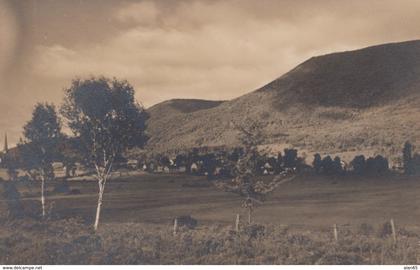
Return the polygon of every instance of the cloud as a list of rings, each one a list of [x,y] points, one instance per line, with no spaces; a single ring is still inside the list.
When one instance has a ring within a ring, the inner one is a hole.
[[[12,10],[9,4],[5,0],[0,0],[0,35],[1,39],[0,46],[0,87],[2,86],[1,82],[5,80],[6,73],[8,68],[10,68],[12,62],[15,55],[15,50],[17,46],[17,38],[18,32],[16,19],[14,18]]]
[[[420,0],[404,0],[397,3],[393,0],[348,1],[324,0],[281,0],[179,0],[175,1],[159,0],[145,0],[33,1],[22,1],[0,0],[0,65],[9,70],[6,77],[8,84],[1,78],[0,123],[4,131],[12,132],[8,138],[13,142],[19,138],[23,123],[29,118],[32,107],[37,101],[62,102],[62,88],[70,84],[70,80],[76,76],[105,75],[128,79],[136,87],[138,99],[148,106],[170,98],[181,98],[230,99],[251,91],[276,78],[311,56],[337,51],[348,50],[381,43],[420,38],[420,15]],[[14,39],[15,27],[19,28],[18,49],[12,54],[4,41]],[[22,63],[14,68],[9,68],[8,60]]]
[[[102,42],[83,46],[73,47],[60,44],[38,46],[34,66],[35,75],[44,79],[51,78],[65,82],[76,76],[84,76],[101,74],[129,79],[138,90],[139,98],[148,106],[168,98],[185,97],[216,99],[229,99],[250,91],[274,79],[309,57],[330,52],[353,49],[378,43],[403,40],[419,37],[412,21],[420,22],[413,7],[420,7],[417,1],[405,1],[397,7],[390,1],[353,2],[321,1],[315,5],[310,1],[231,1],[146,1],[124,4],[111,15],[116,24],[120,24],[120,30]]]
[[[145,1],[137,3],[130,3],[129,5],[125,6],[117,11],[115,16],[117,20],[123,22],[134,23],[142,25],[151,23],[155,22],[159,14],[159,10],[154,2],[150,1]]]

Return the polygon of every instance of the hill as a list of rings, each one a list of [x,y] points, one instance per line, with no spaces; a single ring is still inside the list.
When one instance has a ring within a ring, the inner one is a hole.
[[[278,148],[290,145],[298,148],[310,155],[314,152],[345,155],[357,152],[376,153],[397,157],[404,141],[420,142],[420,124],[418,120],[420,105],[420,41],[409,41],[370,47],[354,51],[335,53],[311,58],[272,82],[248,94],[229,101],[173,100],[158,104],[149,109],[151,117],[148,122],[148,131],[151,138],[148,145],[149,150],[160,152],[202,146],[237,145],[237,132],[231,122],[240,124],[249,119],[263,122],[265,127],[266,143]]]

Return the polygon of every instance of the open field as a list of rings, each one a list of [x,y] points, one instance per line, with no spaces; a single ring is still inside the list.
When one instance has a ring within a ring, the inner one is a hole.
[[[92,224],[96,203],[97,182],[90,180],[70,180],[70,188],[81,190],[79,195],[65,195],[52,192],[53,184],[49,183],[48,203],[54,202],[53,212],[57,217],[46,221],[26,219],[0,224],[0,264],[416,264],[420,262],[419,230],[418,223],[420,215],[418,204],[420,200],[418,193],[420,181],[414,177],[392,176],[380,179],[353,178],[349,176],[337,178],[303,175],[279,188],[255,212],[255,226],[247,227],[242,222],[240,232],[235,232],[233,224],[236,213],[242,211],[240,199],[236,195],[216,190],[205,177],[181,175],[141,174],[115,178],[107,184],[101,224],[97,233],[93,233]],[[37,183],[30,188],[20,182],[19,187],[25,207],[39,208]],[[177,234],[173,235],[172,219],[180,215],[191,215],[198,220],[198,227],[191,230],[181,227]],[[392,217],[396,221],[397,242],[394,243],[389,226],[384,226]],[[338,242],[334,241],[332,224],[338,224]]]
[[[300,176],[294,181],[281,186],[269,196],[264,204],[256,208],[254,221],[264,223],[316,227],[331,226],[335,223],[341,225],[357,225],[363,223],[380,224],[392,218],[400,225],[415,230],[420,223],[420,181],[415,177],[393,176],[372,179],[347,176],[339,178],[315,176]],[[175,216],[190,215],[198,220],[200,224],[210,225],[219,224],[233,224],[236,213],[243,212],[239,196],[218,190],[204,177],[184,175],[138,174],[110,180],[107,184],[101,219],[102,223],[135,222],[170,224]],[[81,190],[79,195],[66,195],[49,192],[47,199],[48,203],[54,202],[54,212],[61,217],[81,217],[91,222],[96,209],[97,191],[97,183],[93,181],[71,180],[70,188]],[[22,183],[19,187],[26,205],[38,203],[39,186],[35,183],[30,191]],[[53,184],[49,183],[48,190],[52,190]]]

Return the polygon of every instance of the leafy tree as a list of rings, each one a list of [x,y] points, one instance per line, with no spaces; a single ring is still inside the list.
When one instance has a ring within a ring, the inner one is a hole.
[[[214,173],[216,169],[217,165],[217,162],[215,154],[211,153],[207,153],[209,154],[205,154],[202,158],[203,164],[203,168],[202,168],[207,175],[209,179],[212,179],[214,177]]]
[[[180,167],[188,165],[187,164],[187,156],[184,154],[178,154],[176,157],[175,161],[176,167]]]
[[[264,141],[264,137],[261,131],[262,127],[259,123],[255,122],[247,121],[248,124],[243,126],[236,126],[240,133],[239,139],[243,149],[242,155],[240,155],[235,167],[234,172],[235,178],[228,182],[220,181],[216,182],[216,187],[229,192],[233,192],[240,195],[243,199],[243,203],[242,205],[248,212],[248,223],[252,223],[252,213],[257,203],[261,204],[264,198],[277,187],[281,184],[291,180],[291,170],[275,177],[269,182],[258,181],[256,177],[258,174],[258,166],[257,166],[259,154],[258,147]]]
[[[31,176],[34,179],[40,178],[41,182],[41,193],[42,215],[44,218],[46,213],[45,206],[45,182],[54,179],[54,174],[52,165],[53,161],[58,159],[58,146],[62,135],[61,132],[61,125],[54,106],[46,103],[45,104],[39,103],[35,107],[31,119],[24,127],[24,141],[18,145],[19,150],[23,167]]]
[[[281,152],[279,152],[277,156],[276,165],[275,163],[274,170],[275,174],[279,174],[282,171],[283,167],[283,157]]]
[[[191,165],[192,167],[193,163],[197,163],[199,159],[199,149],[195,147],[195,148],[191,149],[193,150],[187,154],[187,167],[186,169],[187,173],[192,173],[191,169]]]
[[[332,163],[333,169],[333,173],[338,175],[343,173],[343,169],[341,164],[341,160],[340,157],[336,156],[333,161],[333,165]]]
[[[65,90],[65,97],[61,112],[66,119],[69,127],[73,132],[76,137],[80,138],[80,144],[85,162],[90,166],[94,166],[99,187],[97,208],[95,218],[94,229],[97,230],[99,223],[100,214],[105,186],[113,167],[115,160],[126,150],[130,148],[144,146],[147,139],[145,132],[145,122],[147,118],[147,114],[141,105],[135,100],[133,87],[128,82],[115,79],[111,80],[103,77],[97,78],[94,77],[89,79],[83,80],[77,79],[73,80],[71,86]]]
[[[59,150],[62,154],[60,156],[62,162],[65,167],[65,178],[66,180],[69,176],[74,177],[76,172],[76,162],[78,162],[82,161],[82,156],[81,158],[80,152],[79,145],[80,147],[80,142],[79,138],[71,138],[63,134],[63,138],[59,146]]]
[[[316,173],[321,173],[322,167],[322,162],[321,155],[318,153],[317,152],[314,156],[314,159],[312,164],[314,169]]]
[[[163,155],[159,155],[157,159],[160,165],[165,167],[169,167],[171,163],[170,164],[170,160],[168,156]]]
[[[382,156],[381,155],[377,155],[377,156],[373,158],[371,157],[366,160],[366,172],[372,175],[380,175],[385,173],[388,172],[389,168],[388,160]]]
[[[23,206],[20,199],[21,197],[19,192],[17,188],[16,187],[16,182],[14,181],[1,181],[1,179],[0,178],[0,183],[3,183],[3,196],[4,200],[6,203],[7,218],[10,219],[15,219],[22,218],[24,215],[24,211]]]
[[[350,164],[353,168],[354,173],[361,175],[365,173],[366,167],[366,161],[364,155],[358,155],[352,160]]]
[[[228,157],[228,160],[236,163],[243,154],[244,149],[241,147],[235,147],[230,153]]]
[[[415,153],[412,158],[411,163],[410,161],[411,174],[413,174],[418,175],[420,172],[420,155],[417,153]]]
[[[413,159],[412,152],[413,148],[411,143],[408,141],[406,141],[403,148],[403,163],[404,173],[408,175],[409,175],[413,174],[412,157]]]
[[[285,168],[296,168],[298,164],[298,160],[297,155],[298,157],[297,150],[298,149],[287,149],[287,147],[284,151],[285,154],[283,159]]]
[[[18,165],[18,158],[10,153],[12,152],[8,152],[4,154],[2,158],[2,165],[5,169],[6,167],[7,174],[10,180],[13,181],[17,180],[18,176],[18,171],[17,173]]]
[[[323,158],[321,163],[322,171],[323,173],[328,174],[330,175],[334,173],[334,167],[332,158],[329,155]]]

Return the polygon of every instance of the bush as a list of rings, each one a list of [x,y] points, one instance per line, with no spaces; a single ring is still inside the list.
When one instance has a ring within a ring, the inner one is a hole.
[[[24,216],[24,211],[23,206],[20,199],[20,194],[16,186],[14,181],[2,181],[3,189],[3,197],[6,203],[6,209],[7,215],[6,213],[6,218],[10,220],[21,218]]]
[[[189,229],[193,229],[197,226],[198,222],[197,220],[188,215],[184,216],[181,216],[177,217],[177,223],[179,227],[183,227],[184,226],[188,228]]]
[[[54,185],[53,192],[56,193],[62,193],[66,194],[70,192],[70,187],[68,183],[68,181],[64,180],[62,181],[60,181]]]
[[[265,234],[265,228],[263,225],[253,224],[252,225],[246,226],[244,229],[244,233],[250,237],[251,238],[256,238],[263,237]]]
[[[374,233],[374,227],[369,224],[363,223],[359,226],[358,231],[358,233],[365,236],[368,236]]]

